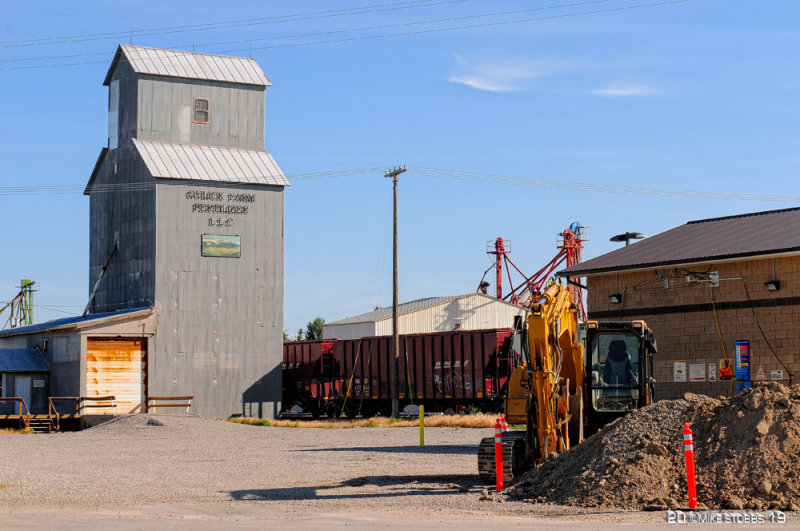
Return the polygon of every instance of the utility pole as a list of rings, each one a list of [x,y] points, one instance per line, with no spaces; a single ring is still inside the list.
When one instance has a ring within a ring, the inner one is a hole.
[[[392,363],[392,418],[399,418],[399,339],[397,322],[398,302],[398,218],[397,195],[398,176],[406,171],[405,167],[397,167],[386,173],[384,178],[392,178],[393,182],[393,300],[392,323],[393,336],[392,343],[393,356]]]

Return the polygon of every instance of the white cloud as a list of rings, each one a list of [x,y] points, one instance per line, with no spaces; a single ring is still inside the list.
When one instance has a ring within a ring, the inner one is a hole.
[[[552,76],[564,71],[569,67],[559,63],[544,61],[513,59],[502,59],[484,60],[473,62],[467,60],[460,56],[454,55],[458,65],[448,77],[448,81],[465,85],[475,89],[493,92],[506,92],[527,90],[534,79]]]
[[[517,90],[521,90],[516,84],[501,80],[494,79],[484,76],[469,76],[463,75],[461,76],[451,76],[448,81],[465,85],[478,90],[483,90],[493,92],[508,92]]]
[[[639,85],[620,83],[615,83],[590,91],[594,95],[604,97],[620,98],[625,97],[640,97],[656,95],[659,92],[652,87],[644,85]]]

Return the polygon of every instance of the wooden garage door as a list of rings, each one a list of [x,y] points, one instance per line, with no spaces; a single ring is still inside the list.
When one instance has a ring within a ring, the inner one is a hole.
[[[119,339],[87,338],[87,364],[86,397],[114,395],[116,407],[112,409],[87,409],[83,414],[99,414],[104,413],[113,414],[136,413],[144,412],[147,398],[147,339],[137,338]]]

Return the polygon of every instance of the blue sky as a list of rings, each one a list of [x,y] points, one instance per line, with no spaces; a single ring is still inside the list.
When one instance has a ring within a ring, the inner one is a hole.
[[[791,0],[698,0],[639,7],[656,1],[610,0],[589,2],[546,0],[492,2],[485,0],[399,2],[391,0],[225,2],[194,0],[190,2],[4,2],[0,56],[3,126],[0,130],[1,187],[71,185],[82,190],[107,135],[105,72],[119,41],[147,46],[252,55],[274,83],[267,91],[266,144],[286,174],[407,165],[410,171],[400,177],[400,300],[472,292],[490,261],[485,243],[499,236],[512,240],[512,259],[526,271],[534,272],[556,253],[556,234],[576,220],[592,228],[583,257],[591,258],[616,248],[608,237],[627,230],[653,235],[692,219],[799,206],[795,175],[799,163],[800,55],[800,4]],[[318,314],[329,321],[391,304],[391,183],[378,172],[326,179],[295,180],[286,193],[285,328],[292,334]],[[79,313],[88,296],[88,198],[79,193],[15,195],[0,194],[6,239],[0,269],[0,301],[14,296],[21,277],[38,281],[36,321]],[[413,172],[414,166],[594,185],[571,190],[430,177]],[[602,192],[604,186],[790,196],[781,201],[681,197]],[[286,18],[169,33],[141,30],[282,16]],[[55,44],[15,46],[10,41],[93,34],[115,32],[112,38],[85,37]],[[382,35],[477,25],[483,27],[374,38]],[[335,10],[327,16],[286,16]],[[556,17],[525,22],[494,24],[541,17]],[[355,28],[391,26],[358,32]]]

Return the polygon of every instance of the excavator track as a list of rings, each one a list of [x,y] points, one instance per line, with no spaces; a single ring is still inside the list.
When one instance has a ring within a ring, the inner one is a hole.
[[[504,485],[520,475],[527,469],[524,465],[525,443],[525,432],[504,432],[503,437],[503,479]],[[495,444],[494,437],[489,437],[481,440],[478,450],[478,470],[481,481],[486,484],[496,484],[495,459]]]

